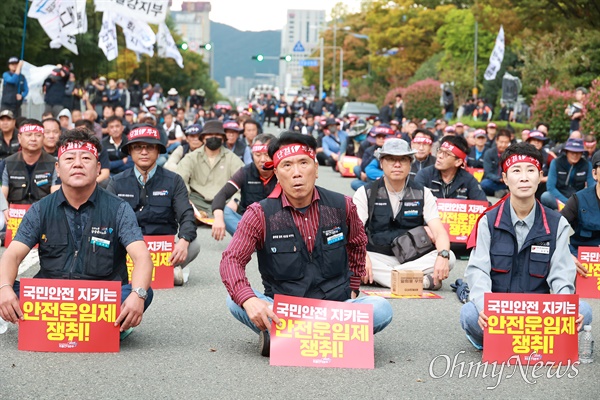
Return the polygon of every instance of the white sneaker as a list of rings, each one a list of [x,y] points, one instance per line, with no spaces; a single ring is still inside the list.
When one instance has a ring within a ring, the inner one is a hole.
[[[2,319],[4,318],[0,317],[0,334],[4,334],[8,329],[9,323]]]
[[[174,285],[177,286],[181,286],[184,284],[184,280],[183,271],[181,266],[175,266],[174,269]]]
[[[183,275],[184,284],[188,282],[189,280],[190,273],[190,269],[187,267],[182,267]]]
[[[442,288],[442,284],[441,280],[437,285],[434,285],[434,280],[432,274],[427,274],[423,276],[423,289],[425,290],[436,291]]]

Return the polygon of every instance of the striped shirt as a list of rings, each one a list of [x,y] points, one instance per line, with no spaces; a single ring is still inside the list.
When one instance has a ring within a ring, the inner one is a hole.
[[[264,247],[266,230],[264,211],[258,202],[249,206],[238,225],[236,232],[223,255],[220,265],[220,273],[224,284],[234,302],[241,306],[247,300],[255,295],[245,274],[245,269],[255,250],[260,250]],[[348,256],[348,266],[352,274],[350,281],[350,286],[354,291],[360,287],[360,278],[366,275],[365,264],[367,239],[363,225],[357,214],[356,208],[350,197],[344,196],[346,203],[346,224],[348,228],[348,235],[346,247]],[[319,224],[319,211],[318,202],[319,198],[318,189],[314,189],[311,203],[304,213],[297,210],[290,204],[284,193],[281,194],[282,206],[290,209],[294,222],[302,237],[309,253],[313,252]]]

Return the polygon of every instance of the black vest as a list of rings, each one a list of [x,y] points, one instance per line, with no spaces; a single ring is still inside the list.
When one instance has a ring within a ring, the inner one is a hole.
[[[267,198],[259,202],[265,214],[265,242],[263,248],[257,252],[259,268],[265,289],[265,295],[272,297],[276,294],[281,294],[301,297],[339,301],[344,301],[350,298],[350,275],[346,247],[348,236],[348,228],[346,224],[346,203],[343,195],[318,187],[319,226],[316,235],[315,245],[312,254],[308,252],[306,245],[292,217],[290,210],[282,207],[281,198]]]
[[[110,161],[114,161],[121,160],[127,155],[120,150],[127,145],[127,139],[124,133],[123,135],[121,144],[118,147],[114,144],[110,142],[110,136],[106,137],[102,140],[102,148],[106,150]]]
[[[89,205],[92,215],[90,221],[83,231],[82,240],[78,251],[69,228],[65,212],[66,202],[61,204],[59,195],[62,191],[56,192],[40,201],[40,234],[39,243],[40,271],[36,274],[35,278],[66,279],[75,279],[120,281],[125,285],[128,281],[128,277],[126,265],[126,250],[120,242],[118,229],[117,214],[122,201],[98,186],[91,198],[95,196],[94,203]],[[94,241],[101,244],[92,245]]]
[[[400,206],[399,212],[395,217],[384,183],[384,177],[369,184],[365,188],[369,206],[368,208],[369,216],[366,226],[366,231],[368,238],[367,250],[387,255],[394,256],[391,247],[392,241],[397,237],[403,235],[409,230],[416,227],[425,225],[423,214],[424,202],[424,187],[410,179],[407,181],[403,199]]]
[[[551,293],[547,280],[551,259],[556,248],[556,237],[561,216],[558,212],[551,210],[537,202],[535,212],[535,222],[524,242],[520,252],[518,252],[516,236],[511,218],[510,203],[508,199],[502,206],[497,207],[486,213],[491,237],[490,244],[490,251],[492,292],[525,293]]]
[[[135,176],[134,168],[125,171],[113,177],[112,187],[113,187],[117,196],[128,203],[132,208],[136,215],[138,223],[141,228],[144,235],[175,235],[178,231],[178,220],[173,205],[173,195],[175,192],[175,173],[166,170],[159,166],[151,179],[147,181],[144,189]]]
[[[580,246],[600,246],[600,209],[598,205],[598,199],[596,193],[596,186],[577,191],[578,207],[578,222],[577,229],[570,239],[570,244],[576,249]]]
[[[565,154],[555,159],[557,176],[556,183],[556,188],[567,198],[578,191],[584,189],[587,181],[587,176],[589,164],[585,157],[582,157],[578,163],[574,165],[570,165]],[[572,179],[568,178],[570,177],[571,168],[575,171]]]
[[[31,204],[40,200],[50,194],[56,159],[52,156],[43,151],[30,176],[26,164],[23,160],[22,153],[16,153],[6,158],[6,167],[9,177],[9,192],[7,201],[12,204]]]
[[[274,175],[265,186],[260,178],[260,174],[254,163],[251,163],[243,167],[244,175],[244,182],[241,189],[241,200],[237,211],[240,215],[244,213],[248,206],[256,202],[259,202],[267,197],[273,190],[277,183],[277,177]]]

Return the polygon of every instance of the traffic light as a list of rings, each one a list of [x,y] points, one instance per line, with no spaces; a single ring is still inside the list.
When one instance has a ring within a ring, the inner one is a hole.
[[[257,54],[259,55],[252,56],[252,59],[258,61],[258,62],[262,62],[264,60],[264,56],[261,54]]]
[[[203,46],[206,51],[210,51],[212,49],[212,45],[211,43],[207,43]]]
[[[292,56],[288,54],[289,55],[281,56],[280,58],[281,60],[285,60],[286,62],[290,62],[292,60]]]
[[[179,46],[180,49],[184,51],[187,51],[189,47],[187,43],[188,42],[182,42]]]

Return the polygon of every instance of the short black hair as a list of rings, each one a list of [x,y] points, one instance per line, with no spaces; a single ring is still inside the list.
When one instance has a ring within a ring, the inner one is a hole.
[[[501,137],[506,137],[510,140],[512,140],[511,132],[506,129],[500,129],[498,133],[496,134],[495,139],[496,140]]]
[[[279,138],[270,142],[268,148],[268,152],[271,159],[273,159],[275,152],[284,146],[294,144],[300,144],[305,145],[315,151],[317,147],[317,142],[315,138],[311,135],[304,135],[300,133],[290,131],[286,131],[281,134]]]
[[[92,143],[97,149],[99,155],[101,153],[102,147],[100,142],[98,138],[94,135],[92,131],[88,129],[84,126],[81,126],[74,129],[68,130],[61,135],[58,143],[58,147],[62,146],[68,143],[75,142]]]
[[[244,128],[247,124],[251,124],[255,125],[259,133],[263,132],[262,131],[262,127],[261,126],[256,120],[252,119],[249,119],[244,122]]]
[[[106,125],[107,125],[115,121],[117,121],[122,125],[124,125],[122,118],[115,115],[112,116],[106,119]]]
[[[433,133],[429,131],[424,129],[419,128],[412,132],[412,138],[413,138],[419,133],[426,135],[431,139],[432,143],[436,140],[434,135]]]
[[[45,122],[50,121],[56,123],[58,125],[59,129],[61,128],[59,120],[53,117],[49,118],[45,118],[41,121],[43,126],[44,121]]]
[[[541,152],[535,147],[531,144],[526,142],[521,142],[519,143],[511,144],[504,152],[501,156],[500,165],[503,165],[506,159],[513,155],[525,155],[534,158],[539,161],[540,165],[543,165],[543,157]]]
[[[545,126],[548,131],[550,130],[550,127],[548,123],[544,122],[540,122],[542,121],[538,122],[535,126],[536,130],[539,126]]]
[[[460,136],[445,136],[441,139],[440,144],[442,144],[445,142],[449,142],[453,145],[457,147],[466,154],[470,153],[469,152],[469,148],[468,143],[464,137]]]
[[[27,118],[27,119],[22,120],[18,125],[19,128],[25,125],[34,125],[38,126],[43,127],[43,124],[39,120],[31,118]]]

